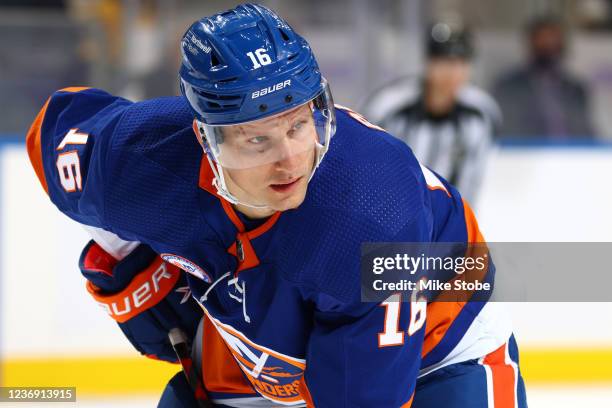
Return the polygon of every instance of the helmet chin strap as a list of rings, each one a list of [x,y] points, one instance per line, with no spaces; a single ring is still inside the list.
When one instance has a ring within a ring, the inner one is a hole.
[[[251,204],[240,200],[229,191],[223,173],[221,166],[216,163],[210,156],[208,152],[204,152],[215,177],[212,182],[217,191],[218,195],[230,203],[236,205],[241,205],[256,209],[271,209],[271,207],[264,205]],[[316,170],[321,162],[324,156],[327,151],[327,147],[317,142],[315,145],[315,163],[308,179],[308,183],[312,178]]]
[[[213,185],[216,189],[218,195],[227,201],[234,205],[238,204],[257,209],[270,209],[270,207],[265,205],[259,205],[247,203],[239,200],[239,199],[229,192],[221,167],[216,164],[211,158],[207,152],[206,156],[215,177],[212,182]]]

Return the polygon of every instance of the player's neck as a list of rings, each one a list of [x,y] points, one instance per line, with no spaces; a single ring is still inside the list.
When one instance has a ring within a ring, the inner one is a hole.
[[[240,204],[234,204],[233,207],[234,209],[250,219],[260,219],[269,217],[275,213],[275,210],[268,208],[255,208]]]

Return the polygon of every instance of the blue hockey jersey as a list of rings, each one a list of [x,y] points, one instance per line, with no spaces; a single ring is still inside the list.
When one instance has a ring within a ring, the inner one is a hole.
[[[46,103],[27,135],[27,149],[37,176],[53,203],[65,214],[82,224],[103,228],[124,239],[147,243],[168,262],[185,269],[193,296],[200,303],[205,315],[202,370],[205,386],[216,401],[235,406],[256,406],[263,398],[288,406],[351,407],[409,407],[418,376],[450,363],[481,357],[502,345],[511,332],[489,302],[448,302],[428,304],[425,324],[408,333],[413,304],[404,301],[399,307],[360,301],[360,245],[364,242],[473,242],[483,240],[471,210],[452,186],[418,163],[407,146],[348,109],[337,108],[337,129],[329,150],[310,183],[305,201],[296,209],[278,213],[260,223],[247,219],[217,195],[212,183],[213,174],[192,129],[192,115],[183,97],[170,97],[135,103],[92,88],[69,88],[56,92]],[[401,332],[401,339],[384,337],[395,330]]]

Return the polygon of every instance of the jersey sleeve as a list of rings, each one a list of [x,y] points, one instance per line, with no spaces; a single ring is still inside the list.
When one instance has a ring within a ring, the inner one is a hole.
[[[455,356],[459,344],[466,348],[478,342],[480,336],[505,340],[509,334],[503,324],[487,327],[485,334],[477,329],[469,330],[476,321],[476,327],[485,327],[485,320],[479,315],[488,302],[490,291],[474,293],[468,300],[469,292],[456,301],[433,301],[427,305],[427,319],[422,354],[421,369],[424,373]],[[473,211],[467,201],[461,197],[459,191],[440,176],[425,166],[421,167],[428,192],[427,196],[433,222],[431,242],[456,243],[465,245],[466,251],[465,256],[476,257],[488,252],[488,248]],[[491,283],[493,288],[496,270],[492,257],[488,254],[486,268],[470,270],[463,275],[463,280],[478,280]],[[479,351],[478,346],[472,349]]]
[[[27,133],[26,144],[29,157],[40,183],[58,209],[71,218],[83,224],[107,229],[104,213],[104,194],[109,157],[108,152],[114,130],[126,109],[133,103],[97,89],[85,88],[66,88],[55,93],[49,98]]]

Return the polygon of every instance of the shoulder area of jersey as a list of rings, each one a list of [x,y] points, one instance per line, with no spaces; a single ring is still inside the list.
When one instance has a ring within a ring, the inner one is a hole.
[[[380,178],[388,181],[389,177],[394,178],[403,178],[405,186],[410,173],[420,173],[418,161],[409,147],[402,141],[392,136],[383,128],[373,123],[362,114],[342,105],[335,104],[337,123],[337,133],[330,146],[330,160],[321,163],[326,167],[330,166],[341,176],[343,171],[350,172],[352,178],[345,180],[347,185],[362,182],[370,185]],[[343,166],[334,159],[341,159]],[[331,162],[335,163],[331,166]]]
[[[389,134],[382,128],[369,122],[365,117],[349,108],[336,104],[338,124],[337,131],[330,145],[330,149],[313,179],[305,204],[323,212],[339,211],[377,223],[380,221],[380,211],[384,209],[396,214],[409,214],[419,210],[424,204],[424,184],[419,163],[410,149],[405,143]]]
[[[178,96],[162,97],[135,102],[120,96],[114,95],[102,89],[86,87],[71,87],[58,90],[51,95],[41,112],[46,123],[55,123],[54,131],[61,133],[63,129],[76,128],[82,133],[96,134],[97,133],[111,131],[115,134],[119,133],[123,135],[127,131],[138,133],[155,131],[159,133],[163,128],[165,133],[182,129],[187,127],[191,128],[193,117],[186,100]]]
[[[334,106],[337,113],[340,112],[340,115],[336,115],[341,122],[343,118],[342,115],[343,114],[355,121],[368,128],[379,131],[386,132],[384,129],[368,120],[364,115],[350,108],[336,103]]]

